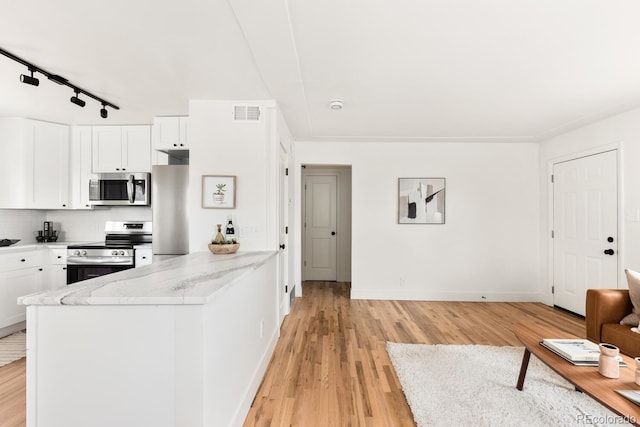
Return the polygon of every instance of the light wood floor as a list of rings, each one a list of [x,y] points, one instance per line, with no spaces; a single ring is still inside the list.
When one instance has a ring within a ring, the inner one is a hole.
[[[418,343],[477,344],[508,346],[521,346],[509,328],[514,322],[531,321],[553,325],[581,337],[585,336],[584,320],[538,303],[440,302],[350,300],[348,283],[307,282],[303,286],[303,297],[297,300],[282,326],[281,335],[273,358],[245,422],[246,426],[414,426],[413,418],[385,349],[386,342]]]
[[[0,426],[5,427],[20,427],[26,425],[26,386],[25,369],[26,359],[24,358],[11,363],[0,368]]]
[[[385,349],[386,341],[413,343],[479,344],[521,346],[509,328],[515,322],[530,320],[559,327],[574,335],[585,336],[583,320],[538,303],[478,303],[350,300],[348,283],[308,282],[303,285],[303,297],[297,299],[289,316],[285,319],[273,358],[245,422],[245,426],[413,426],[413,419]],[[25,426],[25,358],[0,368],[0,427]]]

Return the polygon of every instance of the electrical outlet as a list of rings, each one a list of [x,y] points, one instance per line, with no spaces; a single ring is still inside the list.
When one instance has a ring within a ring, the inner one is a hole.
[[[402,287],[405,285],[405,279],[401,277],[399,281],[399,286]]]
[[[263,338],[264,330],[264,319],[261,319],[259,325],[259,338],[261,339]]]
[[[243,238],[247,238],[254,237],[258,234],[259,234],[260,228],[257,226],[241,226],[239,230],[239,237]]]

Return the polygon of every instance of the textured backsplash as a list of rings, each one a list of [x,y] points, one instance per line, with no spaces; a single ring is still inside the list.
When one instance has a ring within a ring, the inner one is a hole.
[[[57,210],[53,211],[33,210],[22,210],[0,209],[0,238],[21,239],[23,243],[36,242],[34,232],[43,229],[43,221],[54,221],[54,230],[60,230],[60,241],[99,241],[104,240],[104,228],[106,220],[143,221],[150,221],[152,216],[150,207],[110,207],[108,208],[98,208],[88,211]]]

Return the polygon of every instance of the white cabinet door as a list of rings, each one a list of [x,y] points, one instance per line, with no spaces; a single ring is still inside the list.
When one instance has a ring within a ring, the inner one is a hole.
[[[11,161],[5,161],[0,169],[0,180],[3,184],[0,188],[0,208],[43,209],[66,209],[69,204],[69,139],[68,126],[19,118],[0,119],[0,152],[10,153]]]
[[[94,126],[92,136],[92,169],[93,173],[116,172],[151,172],[151,139],[149,126]]]
[[[153,253],[152,248],[143,248],[135,247],[135,267],[139,267],[151,264],[153,260]]]
[[[40,209],[65,209],[69,207],[69,130],[68,126],[44,122],[30,121],[29,126],[33,157],[33,188],[31,208]]]
[[[43,285],[44,288],[53,290],[63,288],[67,285],[67,250],[66,246],[57,246],[48,249],[48,262],[46,268],[46,281]]]
[[[69,164],[70,178],[70,190],[69,201],[72,209],[92,209],[93,207],[89,202],[89,182],[92,166],[92,157],[91,153],[92,147],[92,126],[73,126],[71,134]]]
[[[120,172],[122,169],[122,161],[123,157],[122,146],[122,131],[121,126],[94,126],[92,134],[92,169],[94,173],[111,172]]]
[[[26,307],[22,305],[17,305],[17,299],[22,296],[42,290],[43,272],[42,267],[33,267],[0,273],[0,329],[26,320]]]
[[[122,165],[124,170],[132,172],[151,172],[151,138],[149,126],[124,126],[122,129],[123,153],[123,160]]]
[[[31,144],[26,144],[28,132],[28,120],[20,118],[0,118],[0,150],[3,154],[3,161],[0,170],[0,208],[27,208],[32,204],[33,176],[32,164],[33,156]],[[10,152],[10,162],[8,160]]]
[[[187,140],[188,122],[188,117],[154,117],[153,134],[153,148],[156,150],[161,150],[184,149],[188,148]]]
[[[46,289],[50,289],[52,290],[64,288],[67,284],[67,265],[53,265],[50,269],[48,276],[48,282],[46,285]]]

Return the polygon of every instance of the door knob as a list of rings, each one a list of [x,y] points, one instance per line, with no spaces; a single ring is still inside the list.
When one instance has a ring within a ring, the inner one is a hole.
[[[285,247],[285,244],[281,244],[279,245],[280,249],[283,249],[284,251]]]
[[[614,250],[612,249],[606,249],[608,250],[604,250],[604,254],[609,255],[614,255]]]
[[[332,237],[334,235],[336,235],[336,233],[337,232],[333,231],[331,233]]]
[[[614,238],[612,237],[608,237],[607,240],[607,242],[611,243],[614,242]]]

